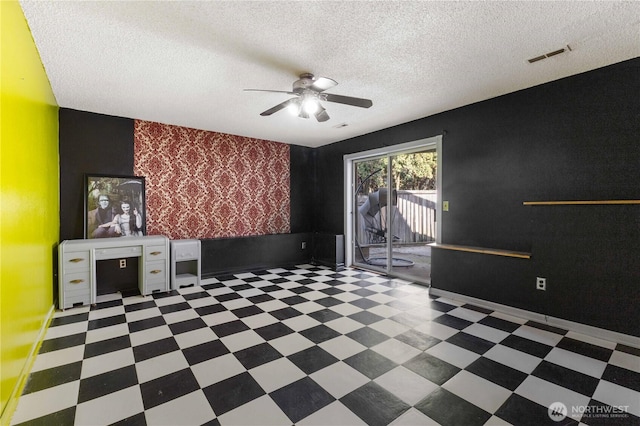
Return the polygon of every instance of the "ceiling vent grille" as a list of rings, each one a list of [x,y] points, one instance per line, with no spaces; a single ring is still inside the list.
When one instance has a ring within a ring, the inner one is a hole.
[[[529,59],[528,60],[529,63],[533,63],[552,57],[563,53],[568,51],[572,51],[568,44],[566,48],[562,48],[533,58]]]

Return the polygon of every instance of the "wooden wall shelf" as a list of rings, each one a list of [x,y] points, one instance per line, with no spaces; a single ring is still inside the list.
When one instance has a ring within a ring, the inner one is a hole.
[[[508,250],[488,248],[470,246],[447,244],[443,244],[433,243],[428,245],[433,248],[476,253],[501,256],[518,258],[527,259],[531,259],[531,253],[527,252],[521,252]]]
[[[567,205],[629,205],[640,204],[640,200],[585,200],[581,201],[527,201],[523,202],[523,205],[528,206],[544,206]]]

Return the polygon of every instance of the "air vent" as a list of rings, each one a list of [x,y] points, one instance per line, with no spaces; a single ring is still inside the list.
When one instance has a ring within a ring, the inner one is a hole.
[[[571,49],[569,45],[567,45],[566,48],[562,48],[530,59],[528,59],[529,64],[530,63],[534,63],[563,53],[567,51],[571,51]]]
[[[349,126],[348,125],[347,123],[342,123],[334,126],[333,127],[337,129],[345,127]]]

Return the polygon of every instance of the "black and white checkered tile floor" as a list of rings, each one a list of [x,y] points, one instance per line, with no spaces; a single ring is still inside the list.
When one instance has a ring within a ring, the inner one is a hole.
[[[79,307],[55,314],[12,420],[12,424],[71,425],[123,424],[130,425],[407,425],[640,424],[640,350],[441,298],[430,298],[427,287],[351,269],[340,272],[308,265],[206,279],[201,287],[192,287],[148,297],[112,295],[95,307]]]

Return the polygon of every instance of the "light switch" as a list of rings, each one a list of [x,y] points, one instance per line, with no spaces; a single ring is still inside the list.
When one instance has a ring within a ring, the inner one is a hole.
[[[449,211],[449,201],[443,201],[443,203],[442,207],[443,211]]]

